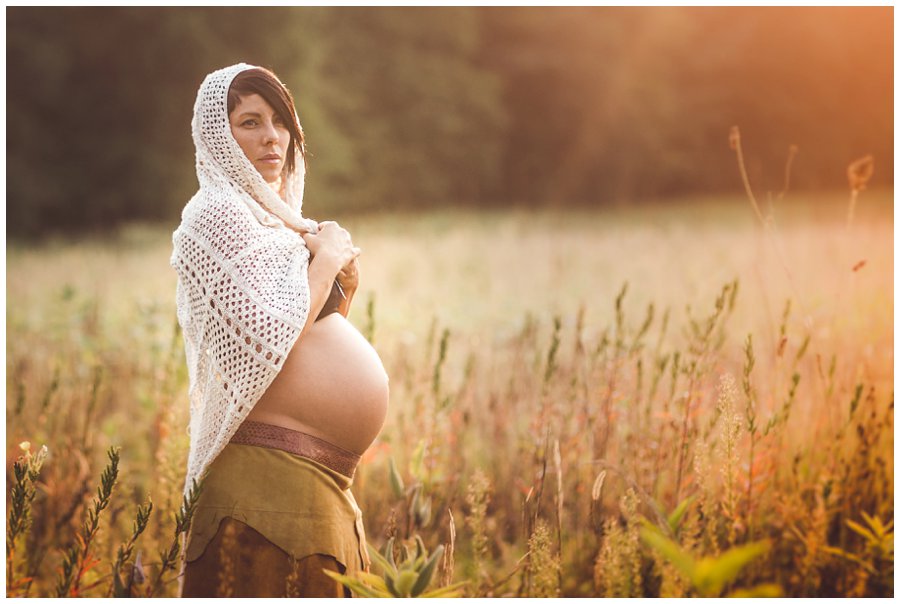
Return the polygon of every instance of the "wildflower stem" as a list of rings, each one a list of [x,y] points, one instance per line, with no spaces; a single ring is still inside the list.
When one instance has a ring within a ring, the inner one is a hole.
[[[11,493],[10,509],[7,524],[7,582],[8,596],[13,589],[14,584],[15,557],[15,544],[18,537],[27,533],[31,523],[31,506],[36,493],[34,484],[39,474],[47,454],[47,449],[44,445],[37,454],[33,455],[27,449],[25,455],[14,462],[14,482]]]
[[[89,556],[89,548],[99,528],[99,518],[102,511],[108,506],[118,475],[119,449],[111,446],[107,453],[109,462],[101,475],[101,483],[97,490],[97,496],[87,510],[87,518],[82,526],[82,530],[76,537],[76,544],[72,545],[64,555],[62,573],[57,585],[56,597],[64,597],[72,595],[79,595],[80,582],[89,565],[92,561]]]
[[[155,580],[148,588],[146,597],[152,597],[162,584],[163,578],[168,571],[174,568],[180,551],[181,541],[181,535],[188,530],[199,499],[202,485],[194,480],[190,489],[183,497],[182,506],[175,515],[175,528],[172,541],[168,549],[160,552],[161,559],[159,571]]]
[[[736,153],[738,165],[744,187],[756,215],[760,222],[760,226],[765,226],[765,220],[762,214],[754,194],[750,185],[748,174],[745,165],[742,149],[740,131],[738,126],[732,126],[729,139],[732,148]]]

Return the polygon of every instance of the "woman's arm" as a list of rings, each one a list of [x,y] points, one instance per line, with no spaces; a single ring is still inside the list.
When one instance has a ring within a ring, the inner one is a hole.
[[[334,257],[322,254],[314,256],[311,260],[307,271],[309,287],[309,307],[307,319],[299,335],[301,339],[315,321],[328,299],[333,283],[339,269]]]
[[[343,267],[352,265],[359,254],[359,249],[353,246],[349,233],[335,222],[321,222],[318,234],[305,233],[303,237],[312,257],[307,271],[310,295],[310,304],[308,317],[299,337],[303,336],[314,322],[327,301],[334,281]],[[348,304],[348,300],[343,300],[341,307]],[[353,296],[351,291],[348,297]]]

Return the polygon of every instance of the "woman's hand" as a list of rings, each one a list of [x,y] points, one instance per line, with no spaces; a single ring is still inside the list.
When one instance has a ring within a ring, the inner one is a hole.
[[[357,257],[341,269],[337,276],[337,279],[342,289],[347,293],[355,291],[358,287],[359,283],[359,262]]]
[[[344,298],[339,305],[338,312],[347,318],[349,314],[350,305],[358,288],[359,280],[359,263],[358,258],[354,258],[351,262],[342,269],[337,275],[337,279],[344,294]]]
[[[349,232],[334,221],[326,221],[319,224],[319,230],[317,234],[305,233],[303,237],[308,249],[317,262],[327,262],[333,270],[335,275],[354,261],[360,255],[360,249],[353,245]]]

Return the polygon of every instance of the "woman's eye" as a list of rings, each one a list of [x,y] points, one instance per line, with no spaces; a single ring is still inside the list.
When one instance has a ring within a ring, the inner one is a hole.
[[[250,119],[244,121],[241,125],[247,127],[255,126],[256,124],[256,120]]]

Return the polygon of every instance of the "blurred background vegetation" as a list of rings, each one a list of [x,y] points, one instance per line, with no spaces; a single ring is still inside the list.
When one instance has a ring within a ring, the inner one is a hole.
[[[621,204],[738,190],[739,178],[726,142],[730,125],[741,126],[751,179],[759,190],[781,191],[789,145],[800,147],[791,182],[793,190],[819,191],[846,187],[845,166],[860,155],[873,153],[878,168],[870,185],[892,187],[893,141],[892,7],[714,8],[99,8],[9,7],[7,14],[7,236],[13,239],[104,231],[129,220],[176,224],[182,207],[196,188],[189,123],[196,91],[205,73],[240,60],[273,68],[293,90],[312,154],[305,212],[318,220],[348,212],[432,208],[451,205],[572,207]]]

